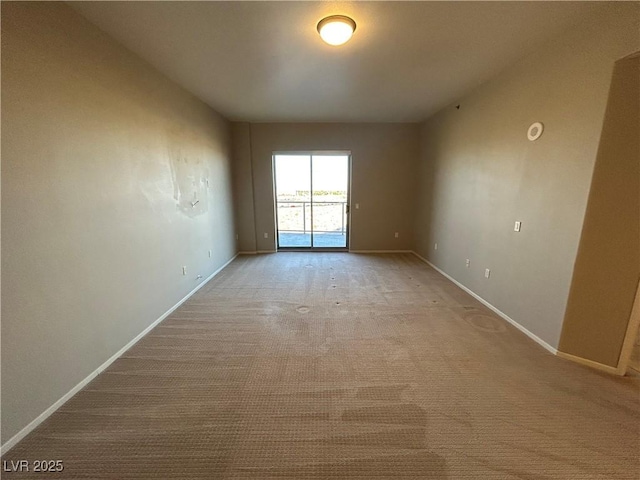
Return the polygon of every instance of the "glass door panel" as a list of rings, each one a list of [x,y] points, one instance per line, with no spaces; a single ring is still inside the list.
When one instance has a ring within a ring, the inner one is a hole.
[[[349,159],[349,155],[313,155],[311,164],[312,168],[312,243],[313,247],[326,248],[347,248],[347,214]]]
[[[311,219],[311,155],[275,155],[274,160],[276,199],[276,207],[278,248],[288,247],[301,248],[312,246]]]

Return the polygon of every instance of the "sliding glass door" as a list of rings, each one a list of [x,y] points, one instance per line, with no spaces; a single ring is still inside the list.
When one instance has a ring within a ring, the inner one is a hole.
[[[293,154],[283,153],[274,155],[274,177],[276,197],[277,236],[279,249],[348,249],[348,201],[349,171],[350,155],[346,153]]]

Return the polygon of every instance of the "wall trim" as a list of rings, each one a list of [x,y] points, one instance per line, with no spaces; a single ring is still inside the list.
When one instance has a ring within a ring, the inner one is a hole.
[[[411,250],[356,250],[350,249],[346,253],[409,253],[416,254]],[[259,250],[255,251],[242,251],[238,252],[238,255],[251,255],[273,253],[279,253],[279,250]],[[292,250],[295,252],[312,252],[312,250]],[[331,251],[329,250],[315,250],[315,252],[319,252],[326,253]],[[343,250],[336,250],[337,251],[343,253],[346,251]]]
[[[415,256],[430,266],[435,270],[455,284],[491,310],[544,348],[555,355],[559,354],[558,350],[514,320],[487,301],[465,286],[423,257],[414,251],[411,251]]]
[[[620,372],[619,368],[607,365],[587,359],[570,354],[561,351],[557,351],[557,356],[564,359],[602,371],[607,373],[621,376],[624,375],[624,372]]]
[[[620,354],[617,369],[620,375],[625,375],[630,367],[630,361],[640,326],[640,281],[636,289],[636,293],[631,313]]]
[[[415,253],[411,250],[359,250],[349,249],[348,253]]]
[[[170,315],[208,282],[232,262],[239,254],[235,254],[232,258],[216,270],[173,306],[119,350],[107,360],[54,403],[11,438],[0,447],[0,455],[4,455],[19,442],[30,433],[98,375],[112,364],[116,360],[132,347],[150,331]]]

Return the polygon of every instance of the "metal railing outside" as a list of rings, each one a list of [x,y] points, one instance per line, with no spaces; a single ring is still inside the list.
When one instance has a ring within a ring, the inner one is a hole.
[[[311,226],[307,227],[307,205],[313,205],[314,210],[326,206],[340,206],[340,213],[341,223],[340,230],[327,230],[313,229],[313,233],[339,233],[345,236],[346,230],[346,201],[276,201],[278,212],[278,232],[304,233],[302,234],[311,233]],[[299,208],[302,207],[302,230],[285,228],[292,225],[282,225],[282,223],[287,223],[280,209],[291,208]]]

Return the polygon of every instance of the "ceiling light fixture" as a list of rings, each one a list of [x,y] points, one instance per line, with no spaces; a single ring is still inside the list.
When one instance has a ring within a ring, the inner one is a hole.
[[[322,39],[330,45],[337,46],[346,43],[351,37],[356,28],[356,24],[354,20],[346,16],[338,15],[335,15],[324,18],[317,24],[317,29]]]

